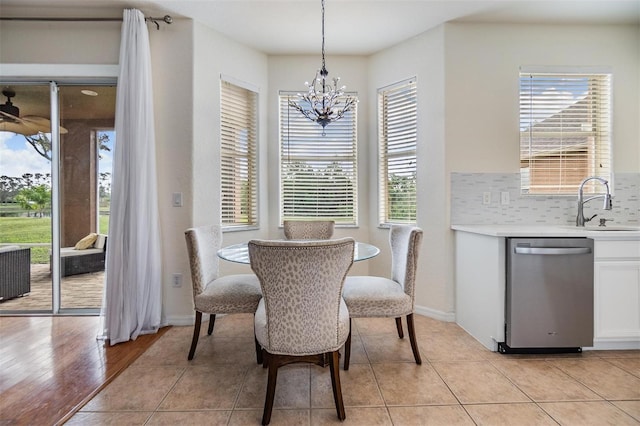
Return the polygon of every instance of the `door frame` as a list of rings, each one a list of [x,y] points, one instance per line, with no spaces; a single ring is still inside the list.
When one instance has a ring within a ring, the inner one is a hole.
[[[2,85],[24,85],[28,84],[49,85],[51,109],[51,127],[52,159],[51,163],[52,209],[51,213],[52,233],[52,311],[10,311],[6,314],[24,313],[29,314],[77,315],[81,314],[96,315],[95,309],[70,308],[65,309],[61,308],[60,245],[60,201],[59,197],[60,189],[60,139],[59,134],[60,120],[58,100],[58,91],[60,85],[83,84],[97,85],[102,84],[117,84],[117,79],[119,72],[119,66],[108,64],[99,65],[89,64],[3,64],[0,68],[0,81]]]

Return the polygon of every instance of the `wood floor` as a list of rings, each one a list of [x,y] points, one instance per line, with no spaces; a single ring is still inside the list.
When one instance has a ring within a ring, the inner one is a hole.
[[[0,316],[0,424],[23,425],[52,425],[61,424],[152,345],[168,328],[161,329],[158,334],[140,336],[137,340],[111,346],[96,338],[99,328],[100,318],[96,316],[29,316]]]

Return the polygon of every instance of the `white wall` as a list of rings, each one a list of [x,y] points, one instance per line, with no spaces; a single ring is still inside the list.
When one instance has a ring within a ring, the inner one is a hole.
[[[220,222],[220,176],[219,172],[220,156],[220,77],[224,76],[238,83],[245,84],[257,89],[259,94],[259,123],[266,123],[267,56],[246,47],[205,26],[191,21],[193,44],[175,42],[176,52],[187,56],[184,70],[173,69],[170,79],[184,85],[184,98],[193,100],[182,112],[189,127],[171,137],[175,150],[169,151],[172,157],[163,170],[176,168],[169,176],[167,186],[174,188],[165,190],[168,201],[172,192],[179,191],[184,192],[185,211],[180,214],[180,221],[171,221],[167,228],[171,235],[165,246],[167,266],[165,274],[168,281],[173,272],[182,272],[185,278],[183,287],[177,289],[165,283],[164,311],[170,324],[186,324],[192,322],[193,315],[192,292],[190,284],[190,275],[183,231],[188,227]],[[224,244],[231,244],[265,236],[268,213],[266,199],[260,210],[262,229],[250,232],[224,233]],[[228,262],[220,262],[221,274],[250,272],[249,267],[232,265]],[[266,158],[266,126],[261,126],[259,136],[259,159]],[[266,165],[261,163],[259,171],[261,177],[266,174]],[[182,166],[173,164],[173,160],[178,158]],[[173,125],[170,119],[162,127]],[[179,63],[184,58],[175,58]],[[167,207],[174,212],[177,208]]]
[[[609,67],[613,74],[613,144],[614,172],[636,172],[640,170],[639,90],[638,83],[640,52],[638,37],[638,26],[582,26],[461,24],[448,24],[446,28],[447,158],[448,171],[477,172],[519,172],[518,81],[519,67],[523,65],[548,66]]]
[[[443,320],[453,320],[453,262],[451,244],[449,237],[447,197],[445,190],[448,177],[445,172],[445,107],[444,30],[442,26],[372,56],[369,63],[369,91],[374,102],[378,88],[415,76],[418,88],[418,109],[417,183],[419,190],[417,196],[417,224],[424,232],[417,274],[416,303],[418,312]],[[373,178],[369,190],[371,194],[369,209],[371,218],[370,241],[380,247],[388,247],[388,229],[377,228],[377,198],[378,184]],[[390,258],[387,251],[382,260],[373,264],[371,274],[389,276]],[[371,109],[368,123],[373,148],[377,143],[377,124],[376,109]],[[376,174],[377,160],[377,149],[373,149],[368,159],[372,175]]]
[[[418,76],[419,117],[418,186],[425,189],[418,194],[418,224],[425,232],[418,273],[417,310],[437,318],[451,319],[454,311],[455,280],[452,261],[454,252],[453,234],[450,230],[450,172],[519,172],[518,97],[518,71],[520,65],[563,66],[610,66],[614,76],[614,110],[614,172],[640,172],[640,108],[639,104],[640,46],[640,26],[569,26],[454,23],[442,26],[372,56],[369,65],[370,93],[377,88],[413,75]],[[372,229],[372,241],[382,245],[382,233]],[[370,114],[370,132],[374,132],[375,115]],[[375,210],[375,200],[371,200],[370,211]]]
[[[183,316],[184,323],[192,316],[193,310],[189,268],[186,253],[184,230],[190,226],[193,209],[192,201],[194,173],[191,153],[195,148],[193,133],[194,121],[193,112],[198,108],[193,95],[194,73],[193,22],[189,20],[175,20],[172,25],[162,25],[160,31],[155,30],[154,25],[149,27],[153,76],[155,125],[159,207],[162,238],[162,253],[163,321],[176,324],[176,317]],[[172,207],[172,196],[173,192],[181,192],[183,196],[183,208]],[[171,275],[180,272],[183,276],[183,288],[173,288]]]
[[[418,224],[425,232],[418,270],[417,312],[452,321],[454,307],[453,237],[449,228],[450,172],[514,172],[518,171],[517,76],[519,65],[600,65],[614,68],[614,171],[619,172],[640,172],[640,26],[546,26],[455,23],[441,26],[370,57],[326,57],[330,75],[340,76],[348,90],[357,91],[360,99],[358,125],[359,149],[359,228],[337,229],[336,236],[352,236],[384,248],[376,261],[358,262],[351,273],[389,275],[388,230],[377,228],[377,170],[376,89],[415,75],[418,82],[418,184],[423,189],[418,196]],[[222,73],[259,87],[260,96],[260,165],[261,229],[257,231],[225,233],[225,245],[256,237],[278,238],[278,138],[278,90],[302,90],[320,65],[320,56],[267,56],[227,39],[215,31],[187,20],[176,19],[172,25],[161,25],[160,32],[150,25],[153,68],[161,225],[163,242],[163,281],[165,318],[172,323],[188,323],[193,316],[189,273],[183,232],[186,227],[210,222],[219,219],[218,135],[219,131],[219,78]],[[118,64],[120,23],[47,23],[2,22],[0,29],[0,63]],[[172,192],[184,192],[184,208],[173,208],[170,203]],[[183,288],[172,289],[170,275],[180,271],[185,277]],[[221,263],[222,273],[247,272],[249,267]]]

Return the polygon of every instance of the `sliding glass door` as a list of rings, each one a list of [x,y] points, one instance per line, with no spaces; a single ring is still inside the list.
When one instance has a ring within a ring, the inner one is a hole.
[[[0,263],[5,255],[12,275],[5,278],[0,271],[0,287],[13,286],[21,279],[25,282],[23,288],[0,296],[0,312],[97,313],[102,304],[103,280],[107,239],[111,173],[111,155],[115,138],[114,128],[115,106],[115,80],[87,84],[65,81],[40,84],[2,82],[3,90],[12,95],[9,103],[20,111],[11,110],[4,102],[0,122]],[[21,264],[14,251],[25,254]]]
[[[50,84],[40,84],[27,86],[3,84],[0,126],[0,310],[5,311],[22,311],[45,312],[52,310],[52,279],[50,264],[52,236],[51,205],[52,176],[50,119]]]

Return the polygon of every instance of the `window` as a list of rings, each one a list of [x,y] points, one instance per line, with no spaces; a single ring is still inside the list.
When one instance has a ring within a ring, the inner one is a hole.
[[[224,228],[243,226],[256,226],[258,222],[257,169],[258,98],[256,91],[241,87],[221,79],[221,132],[220,136],[221,150],[221,194],[222,204],[221,208],[222,224]]]
[[[379,219],[381,224],[398,223],[416,223],[416,169],[417,119],[417,90],[416,79],[412,78],[378,90],[378,130],[379,152]]]
[[[611,75],[604,73],[597,74],[583,73],[544,73],[520,72],[520,149],[521,193],[526,194],[575,194],[580,183],[585,177],[596,176],[611,181],[611,148],[610,119]],[[597,193],[601,188],[593,184],[584,187],[584,193]]]
[[[357,107],[346,113],[343,118],[328,125],[324,128],[308,119],[288,105],[288,101],[296,96],[296,93],[280,92],[279,100],[280,106],[280,223],[287,219],[307,219],[314,218],[332,220],[341,225],[357,225],[357,138],[356,127]]]

